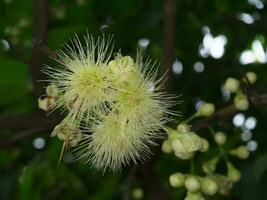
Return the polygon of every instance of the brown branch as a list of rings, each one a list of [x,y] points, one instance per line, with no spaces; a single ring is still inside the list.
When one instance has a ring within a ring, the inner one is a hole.
[[[28,129],[34,127],[38,127],[51,128],[53,127],[60,122],[61,118],[57,113],[52,113],[51,115],[47,116],[44,112],[40,111],[37,112],[29,114],[20,114],[0,115],[0,126],[3,130],[3,128],[8,129]]]
[[[162,65],[160,71],[161,76],[166,74],[167,78],[165,84],[165,88],[164,88],[166,92],[171,92],[171,73],[172,65],[174,60],[175,48],[175,41],[176,19],[176,4],[175,0],[164,0],[164,16],[163,43],[163,47],[164,51],[163,54]],[[164,188],[155,171],[155,164],[159,157],[161,152],[159,146],[157,146],[150,150],[154,153],[150,160],[142,167],[137,169],[137,177],[142,185],[145,191],[149,195],[149,199],[158,200],[163,200],[161,199],[167,200],[171,198],[169,192]],[[160,144],[163,141],[159,141]]]
[[[15,145],[22,141],[23,139],[28,138],[38,133],[39,134],[40,132],[47,131],[47,128],[41,127],[35,127],[30,129],[24,130],[15,134],[7,139],[3,140],[0,141],[0,148],[3,149],[11,148]]]
[[[52,59],[60,63],[62,63],[61,59],[57,52],[50,49],[50,48],[43,44],[44,43],[40,40],[38,40],[34,39],[33,42],[36,47],[42,52],[48,56]]]
[[[164,48],[163,57],[161,70],[160,72],[162,76],[166,73],[168,79],[167,80],[165,84],[165,90],[168,92],[172,91],[171,90],[171,72],[175,54],[175,40],[176,20],[176,4],[175,0],[164,0],[164,19],[163,40],[163,50]]]
[[[227,119],[233,115],[238,112],[234,105],[230,105],[218,111],[213,115],[197,122],[192,126],[192,130],[196,131],[201,129],[206,128],[211,125],[214,121],[219,122],[219,121],[223,121]],[[262,95],[257,95],[249,97],[250,104],[256,108],[259,107],[266,106],[267,104],[267,94],[260,94]]]
[[[30,68],[33,86],[36,97],[37,96],[44,94],[44,83],[38,81],[44,79],[43,75],[41,74],[41,70],[42,66],[44,53],[41,51],[36,43],[34,43],[31,61],[30,62]],[[48,27],[48,1],[46,0],[38,0],[33,2],[37,3],[36,4],[37,9],[34,10],[36,10],[35,17],[36,21],[35,22],[35,31],[34,36],[35,40],[40,41],[42,41],[42,43],[45,43],[47,39]]]
[[[214,114],[211,116],[199,121],[194,124],[193,123],[192,130],[194,131],[199,130],[205,128],[206,128],[211,125],[212,122],[217,121],[222,121],[226,119],[234,114],[238,111],[235,107],[234,105],[230,105],[218,111]]]

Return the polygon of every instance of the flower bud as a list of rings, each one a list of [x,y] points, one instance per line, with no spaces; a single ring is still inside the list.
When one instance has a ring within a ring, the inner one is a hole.
[[[55,84],[51,84],[47,86],[46,89],[46,93],[48,97],[52,97],[57,98],[58,94],[58,89],[56,85]]]
[[[237,148],[230,151],[230,154],[236,156],[241,159],[245,159],[248,158],[249,154],[249,151],[246,146],[242,145],[243,146],[240,146]]]
[[[162,147],[161,148],[164,153],[171,153],[172,152],[172,148],[170,140],[164,140],[162,144]]]
[[[249,102],[246,96],[241,92],[237,93],[234,99],[234,104],[236,109],[244,111],[245,110],[247,110],[249,106]]]
[[[188,191],[187,194],[187,195],[184,200],[204,200],[204,199],[201,193],[199,192],[192,192]]]
[[[208,151],[209,147],[209,144],[207,140],[203,138],[201,140],[201,148],[199,150],[200,152],[204,152]]]
[[[241,175],[240,171],[235,168],[229,161],[227,164],[227,171],[228,169],[227,176],[228,180],[234,182],[238,182],[240,180],[241,176]]]
[[[187,160],[192,158],[193,156],[194,158],[195,152],[182,153],[180,152],[174,152],[176,157],[177,157],[183,160]]]
[[[205,162],[202,166],[203,171],[208,174],[210,174],[214,172],[216,168],[218,161],[218,157],[216,157],[210,160]]]
[[[254,84],[257,80],[257,76],[256,73],[252,72],[247,72],[246,75],[247,78],[246,80],[245,78],[244,81],[247,82],[247,79],[249,79],[248,80],[250,84]]]
[[[185,153],[194,152],[200,149],[201,147],[201,139],[199,136],[192,132],[188,132],[190,133],[182,133],[178,134],[176,138],[172,140],[172,147],[175,152],[180,153]]]
[[[200,108],[197,114],[197,116],[203,116],[207,117],[212,115],[215,111],[215,108],[213,104],[209,103],[204,103]]]
[[[190,132],[190,129],[187,123],[180,123],[177,127],[177,131],[182,133],[186,133]]]
[[[77,146],[77,145],[82,138],[82,134],[80,130],[73,125],[73,126],[68,125],[63,122],[59,124],[58,124],[54,129],[51,135],[51,137],[57,136],[60,140],[68,142],[68,144],[72,147]]]
[[[132,195],[133,199],[142,199],[144,195],[144,193],[142,189],[140,188],[136,188],[132,191]]]
[[[185,179],[183,174],[178,172],[173,174],[169,177],[169,179],[170,185],[175,188],[183,186],[184,184]]]
[[[215,132],[214,138],[215,142],[220,145],[226,144],[225,143],[227,138],[225,134],[226,133],[221,132],[217,132],[216,134]]]
[[[227,79],[225,83],[224,87],[231,92],[234,93],[238,91],[240,83],[239,82],[237,79],[231,77]]]
[[[41,99],[43,98],[38,98],[38,107],[43,110],[46,111],[48,111],[48,98],[45,98]]]
[[[218,188],[217,183],[211,178],[207,176],[201,179],[201,189],[203,192],[204,193],[208,195],[213,195],[217,192]]]
[[[197,177],[195,176],[190,175],[190,176],[187,177],[185,181],[185,186],[188,191],[193,192],[197,192],[200,188],[200,183]]]
[[[178,134],[177,130],[173,129],[169,127],[165,127],[164,129],[167,133],[168,135],[168,139],[172,140],[172,139],[176,138],[176,137]]]
[[[55,98],[45,97],[47,98],[38,98],[38,107],[43,110],[47,112],[51,111],[52,110],[56,107],[56,102]]]

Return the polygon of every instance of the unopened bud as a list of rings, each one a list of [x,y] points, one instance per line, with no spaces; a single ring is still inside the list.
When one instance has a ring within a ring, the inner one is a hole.
[[[243,111],[248,109],[249,105],[249,102],[246,96],[246,94],[245,96],[242,92],[238,92],[240,93],[237,93],[234,99],[234,104],[236,109],[241,110]]]
[[[57,98],[58,94],[58,89],[56,85],[55,84],[51,84],[50,86],[49,84],[46,88],[46,93],[48,97],[52,97]]]
[[[197,116],[203,116],[207,117],[212,115],[215,111],[215,108],[213,104],[211,103],[204,103],[200,108],[197,114]]]
[[[43,98],[38,98],[38,107],[43,110],[46,111],[48,111],[48,98],[45,98],[41,99]]]
[[[144,194],[143,190],[140,188],[136,188],[132,191],[132,195],[133,199],[137,199],[138,200],[143,198]]]
[[[50,97],[40,98],[42,97],[38,98],[38,107],[43,110],[47,112],[51,111],[52,110],[56,107],[56,100],[53,98],[48,98]]]
[[[164,153],[171,153],[172,152],[172,148],[170,140],[164,140],[163,144],[162,142],[162,147],[161,148]]]
[[[240,171],[235,168],[229,161],[227,164],[227,172],[228,170],[227,175],[228,180],[234,182],[238,182],[240,180],[241,176],[241,175]]]
[[[240,83],[239,82],[237,79],[231,77],[227,79],[225,83],[224,87],[232,93],[234,93],[238,91]]]
[[[237,148],[230,151],[230,154],[236,156],[241,159],[245,159],[249,157],[249,151],[246,146],[242,146],[244,145],[240,146]]]
[[[216,168],[218,161],[218,157],[216,157],[212,159],[208,161],[207,161],[203,164],[202,168],[205,173],[209,174],[213,173],[216,169]]]
[[[187,194],[187,195],[184,200],[204,200],[204,199],[201,193],[199,192],[192,192],[188,191]]]
[[[185,181],[185,187],[186,187],[188,191],[193,192],[197,192],[200,188],[200,183],[197,177],[195,176],[188,176]]]
[[[60,140],[68,142],[68,144],[72,147],[76,146],[82,138],[82,134],[80,130],[73,125],[73,127],[69,125],[65,124],[67,123],[61,122],[63,123],[58,124],[54,129],[51,135],[51,137],[57,136]]]
[[[178,153],[180,152],[174,152],[176,157],[177,157],[183,160],[187,160],[193,158],[195,154],[195,152],[181,153],[182,152]]]
[[[221,132],[217,132],[216,134],[215,132],[214,138],[215,142],[220,145],[226,144],[225,143],[227,138],[226,137],[225,133]]]
[[[209,144],[207,140],[203,138],[201,140],[201,148],[199,150],[200,152],[204,152],[208,151],[209,147]]]
[[[171,128],[167,126],[163,128],[165,129],[164,130],[167,132],[168,136],[168,139],[172,140],[172,139],[176,138],[176,137],[178,134],[177,130]]]
[[[246,75],[247,78],[246,80],[245,78],[244,81],[247,82],[247,79],[249,79],[248,80],[250,84],[254,84],[257,80],[257,76],[256,73],[252,72],[247,72]]]
[[[183,174],[178,172],[173,174],[169,177],[169,179],[170,185],[175,188],[183,186],[184,184],[185,179]]]
[[[187,123],[180,123],[177,127],[177,131],[182,133],[186,133],[190,132],[190,128]]]
[[[201,179],[201,189],[203,192],[204,193],[208,195],[213,195],[217,192],[218,188],[217,183],[211,178],[207,176]]]
[[[188,132],[190,133],[181,133],[177,135],[177,138],[173,139],[172,143],[172,147],[175,152],[180,153],[187,153],[194,152],[200,149],[201,147],[201,139],[199,136],[192,132]]]

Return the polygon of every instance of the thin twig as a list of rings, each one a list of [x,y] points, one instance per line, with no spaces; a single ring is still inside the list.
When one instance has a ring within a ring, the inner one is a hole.
[[[41,127],[36,127],[29,129],[18,132],[7,139],[3,140],[0,141],[0,148],[2,149],[11,148],[15,145],[19,143],[25,139],[37,134],[37,133],[39,134],[47,130],[47,128]]]

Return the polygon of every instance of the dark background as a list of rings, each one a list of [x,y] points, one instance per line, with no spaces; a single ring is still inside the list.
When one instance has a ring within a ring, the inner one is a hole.
[[[116,50],[120,49],[123,54],[134,56],[137,48],[142,46],[145,55],[161,62],[160,73],[168,72],[169,79],[166,83],[166,91],[178,95],[182,94],[180,105],[176,107],[185,118],[195,113],[195,104],[201,99],[215,104],[217,110],[228,108],[232,101],[227,99],[227,94],[222,95],[221,86],[229,75],[241,80],[245,71],[254,71],[259,77],[256,85],[245,89],[251,97],[263,95],[263,99],[255,98],[248,111],[243,112],[246,118],[252,116],[257,119],[257,126],[252,131],[252,138],[243,142],[254,147],[250,157],[246,161],[232,160],[236,167],[241,170],[243,176],[240,182],[235,184],[229,196],[225,197],[218,195],[209,199],[266,199],[267,179],[267,149],[265,96],[267,79],[266,60],[267,9],[264,1],[258,0],[197,0],[109,0],[72,0],[68,1],[58,0],[0,0],[0,7],[0,199],[35,199],[88,199],[92,200],[117,199],[130,199],[132,190],[136,187],[144,189],[145,199],[183,199],[186,189],[174,189],[169,186],[169,175],[177,171],[188,173],[189,165],[187,161],[181,161],[173,155],[162,154],[156,147],[151,160],[144,164],[126,168],[120,173],[107,173],[103,174],[79,162],[72,162],[71,154],[65,154],[63,163],[58,167],[57,163],[62,143],[58,140],[50,138],[51,131],[60,118],[56,112],[47,117],[45,112],[38,109],[37,98],[44,93],[44,83],[36,81],[44,78],[40,71],[44,63],[56,67],[56,62],[49,58],[54,56],[53,51],[59,49],[75,33],[82,35],[87,31],[95,36],[105,33],[114,35]],[[243,130],[233,125],[232,120],[237,111],[233,108],[230,113],[223,114],[222,118],[208,121],[216,128],[223,127],[232,142]],[[208,139],[208,130],[201,127],[202,120],[198,128],[196,124],[197,133]],[[212,34],[213,39],[209,47],[205,42],[204,47],[211,49],[203,53],[203,38],[209,38]],[[243,63],[252,57],[252,63],[244,65],[239,59],[244,50],[250,50],[250,54],[243,54]],[[195,164],[200,169],[201,164]],[[227,42],[224,46],[221,41]],[[173,68],[177,69],[175,74]]]

